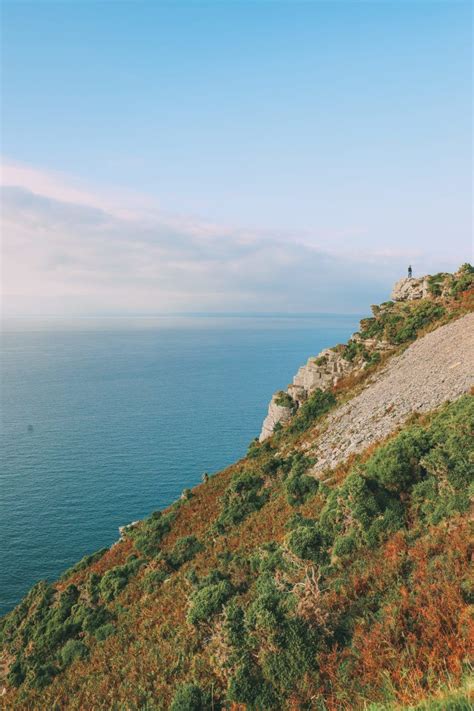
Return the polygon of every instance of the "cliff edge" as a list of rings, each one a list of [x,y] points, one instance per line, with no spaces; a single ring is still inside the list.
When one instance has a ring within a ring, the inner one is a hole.
[[[400,280],[394,285],[390,301],[372,307],[373,317],[364,319],[360,323],[360,329],[345,344],[325,349],[315,356],[310,357],[305,365],[301,366],[286,389],[273,394],[258,440],[263,442],[282,426],[286,425],[301,406],[316,390],[331,391],[341,382],[349,377],[358,377],[369,368],[397,351],[400,346],[415,339],[423,329],[441,324],[449,312],[453,297],[470,286],[474,279],[471,265],[463,265],[457,272],[423,276],[419,278],[408,277]]]

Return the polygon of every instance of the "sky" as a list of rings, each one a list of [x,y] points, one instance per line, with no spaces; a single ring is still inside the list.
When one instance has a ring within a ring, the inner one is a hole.
[[[184,311],[243,312],[360,312],[388,297],[392,281],[404,275],[410,262],[416,274],[452,270],[472,257],[472,4],[461,0],[239,1],[62,0],[2,1],[2,102],[0,131],[2,163],[2,308],[4,316],[141,314]]]

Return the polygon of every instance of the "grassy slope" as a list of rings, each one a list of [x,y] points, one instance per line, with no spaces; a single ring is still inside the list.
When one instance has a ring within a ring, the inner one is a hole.
[[[309,463],[298,451],[298,443],[322,423],[328,402],[317,396],[308,411],[298,414],[299,421],[262,446],[252,445],[248,457],[195,488],[190,496],[129,532],[125,541],[68,572],[55,585],[39,584],[3,622],[4,663],[9,672],[7,693],[1,701],[9,708],[199,709],[222,707],[343,709],[414,705],[431,695],[448,694],[422,708],[467,708],[468,691],[453,692],[466,679],[469,648],[469,606],[473,593],[468,584],[468,487],[472,469],[473,400],[469,395],[433,414],[413,421],[401,433],[337,469],[330,486],[319,485],[305,475]],[[472,309],[472,292],[445,305],[434,321],[419,323],[420,303],[393,307],[418,322],[415,334]],[[351,382],[339,388],[338,398],[349,397],[355,384]],[[394,333],[410,332],[405,319]]]

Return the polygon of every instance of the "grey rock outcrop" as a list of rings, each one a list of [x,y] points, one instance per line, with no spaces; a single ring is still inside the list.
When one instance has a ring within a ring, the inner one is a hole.
[[[395,283],[391,296],[393,301],[401,301],[416,300],[429,297],[428,280],[428,276],[424,276],[419,278],[408,277],[400,280]]]
[[[274,394],[270,402],[267,415],[263,423],[261,432],[259,437],[259,441],[262,442],[266,439],[271,436],[275,428],[278,423],[284,424],[290,420],[293,414],[293,407],[282,405],[277,402],[279,400],[281,393],[279,392]]]
[[[344,357],[344,350],[323,349],[316,357],[310,357],[305,365],[300,367],[292,382],[285,391],[280,391],[274,394],[270,402],[267,415],[263,423],[259,439],[260,443],[271,436],[278,423],[284,424],[289,421],[295,412],[308,398],[317,389],[326,390],[336,385],[340,379],[350,374],[364,369],[367,364],[363,361],[352,362]],[[281,392],[289,396],[287,405],[282,403]],[[356,341],[356,335],[352,338]]]
[[[352,364],[339,353],[330,349],[325,349],[315,357],[310,357],[305,365],[300,367],[296,375],[294,376],[292,384],[288,386],[287,392],[298,404],[307,399],[308,395],[318,389],[326,389],[336,384],[340,378],[349,373],[352,369]]]

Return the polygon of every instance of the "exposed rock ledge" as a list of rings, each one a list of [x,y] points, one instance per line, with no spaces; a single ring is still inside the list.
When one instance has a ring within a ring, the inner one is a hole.
[[[341,346],[342,350],[334,349],[326,349],[322,351],[315,357],[310,357],[305,365],[300,367],[292,382],[285,391],[280,391],[274,394],[269,405],[268,413],[263,423],[259,439],[260,443],[271,436],[277,424],[285,424],[293,415],[295,410],[314,392],[318,389],[326,390],[337,384],[340,379],[350,374],[354,374],[367,368],[368,362],[362,359],[352,361],[345,357],[345,349]],[[373,339],[365,339],[363,343],[365,348],[371,352],[392,350],[393,346],[386,342]],[[357,343],[360,339],[359,334],[354,334],[350,340]],[[280,404],[285,393],[288,397],[289,404]]]
[[[428,297],[429,293],[429,276],[424,276],[419,278],[408,277],[400,280],[395,283],[391,296],[393,301],[399,301],[416,300]]]
[[[272,435],[276,425],[279,423],[283,425],[291,418],[293,413],[291,408],[277,403],[281,394],[282,393],[274,393],[270,402],[267,415],[263,422],[262,428],[259,440],[263,441]]]

